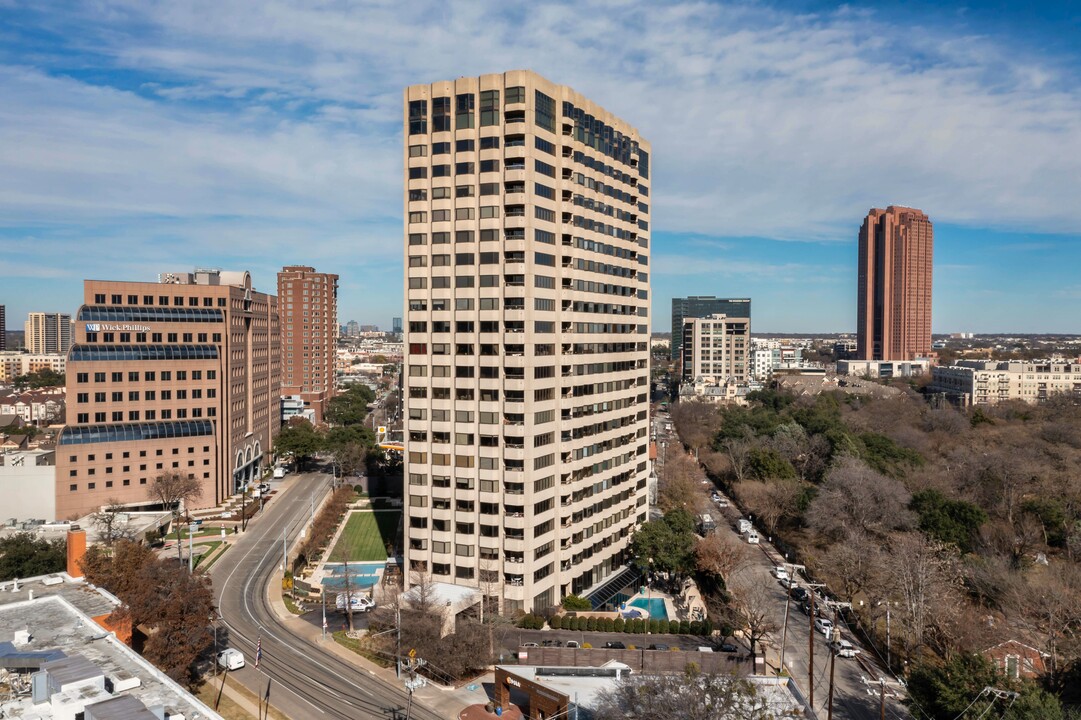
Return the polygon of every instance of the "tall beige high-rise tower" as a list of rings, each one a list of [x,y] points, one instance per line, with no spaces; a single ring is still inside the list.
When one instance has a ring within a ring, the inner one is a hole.
[[[70,314],[60,313],[30,312],[24,326],[24,341],[28,352],[36,354],[66,354],[72,345],[72,326]]]
[[[278,304],[280,316],[282,377],[281,382],[281,394],[285,396],[300,395],[306,407],[312,409],[315,423],[323,422],[326,405],[335,394],[335,363],[338,332],[337,311],[338,276],[334,274],[318,273],[310,266],[286,266],[278,275]]]
[[[864,221],[859,234],[857,357],[868,360],[910,360],[931,355],[932,278],[933,274],[933,226],[927,215],[916,209],[890,205],[885,209],[872,209]]]
[[[406,446],[406,561],[408,570],[426,574],[433,580],[478,588],[488,604],[509,611],[549,608],[567,594],[593,594],[596,602],[633,579],[628,549],[631,533],[647,516],[649,349],[649,146],[630,125],[572,90],[526,70],[408,87],[404,99],[406,353],[403,372]]]

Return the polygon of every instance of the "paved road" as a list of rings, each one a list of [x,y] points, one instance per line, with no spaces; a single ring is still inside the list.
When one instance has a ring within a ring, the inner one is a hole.
[[[269,682],[272,704],[293,719],[324,718],[404,718],[408,698],[402,686],[392,685],[319,646],[290,625],[278,620],[269,602],[267,585],[280,577],[283,531],[291,544],[310,515],[311,497],[314,490],[317,505],[329,488],[327,475],[299,475],[284,487],[267,508],[211,570],[217,602],[228,635],[227,644],[243,651],[248,665],[232,674],[260,697],[265,694]],[[413,701],[411,716],[423,720],[434,720],[441,716]],[[261,638],[262,656],[258,670],[254,666],[257,638]]]
[[[785,641],[784,663],[806,696],[810,685],[811,643],[810,618],[793,601],[788,608],[787,634],[783,632],[787,592],[770,573],[773,566],[784,563],[784,558],[768,543],[766,533],[761,533],[761,542],[758,546],[750,545],[750,566],[744,570],[753,582],[765,585],[772,600],[770,610],[778,631],[765,639],[768,646],[767,661],[775,673],[778,666],[782,636]],[[842,637],[861,649],[859,659],[835,658],[833,714],[842,720],[877,720],[880,716],[880,686],[877,678],[889,676],[883,667],[833,613],[827,611],[823,613],[841,627]],[[825,637],[817,632],[813,632],[814,661],[813,688],[815,710],[822,719],[827,716],[830,661],[832,655]],[[886,715],[894,720],[910,720],[910,714],[899,700],[900,689],[896,681],[886,683]],[[734,524],[740,516],[738,509],[730,501],[728,508],[711,511],[717,521],[717,533],[729,533],[738,538]],[[663,424],[669,420],[666,413],[659,414],[658,440],[668,443],[668,451],[677,452],[680,444],[673,425],[672,431],[666,431]],[[711,492],[714,488],[700,467],[703,493]],[[802,587],[807,581],[797,573],[796,579]]]

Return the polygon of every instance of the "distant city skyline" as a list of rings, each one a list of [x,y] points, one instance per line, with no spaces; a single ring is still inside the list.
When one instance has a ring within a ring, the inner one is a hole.
[[[340,313],[386,327],[401,313],[400,87],[440,76],[471,76],[515,67],[532,69],[635,121],[659,152],[652,211],[654,331],[668,331],[670,298],[689,295],[752,297],[760,332],[855,332],[856,232],[869,207],[918,206],[935,220],[934,332],[1081,332],[1081,219],[1073,209],[1081,190],[1081,12],[1075,4],[970,3],[962,10],[924,2],[832,3],[818,0],[644,4],[611,14],[599,0],[514,8],[495,3],[311,8],[298,0],[269,6],[244,0],[207,6],[198,14],[154,4],[120,5],[107,1],[94,5],[7,4],[0,12],[8,32],[0,49],[0,91],[8,101],[0,118],[0,299],[13,326],[35,309],[75,313],[84,279],[144,279],[164,267],[247,266],[260,290],[274,292],[276,271],[286,264],[312,265],[341,275]],[[480,22],[492,31],[483,46],[466,47],[458,39]],[[426,36],[426,52],[415,52],[417,31]]]

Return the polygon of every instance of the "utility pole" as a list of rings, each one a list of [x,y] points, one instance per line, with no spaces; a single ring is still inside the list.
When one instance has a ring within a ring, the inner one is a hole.
[[[287,529],[283,528],[282,546],[283,552],[283,563],[282,561],[283,577],[284,577],[286,571],[287,565],[287,541],[286,537]]]
[[[809,650],[808,691],[809,703],[813,712],[814,704],[814,631],[815,609],[815,588],[824,587],[824,583],[813,583],[807,582],[806,586],[809,590],[808,594],[809,604]]]
[[[778,669],[778,676],[783,672],[785,653],[787,628],[792,588],[788,588],[786,592],[786,602],[782,633],[782,639],[780,657],[780,661]],[[788,563],[786,557],[786,561],[783,565],[789,573],[790,580],[794,575],[795,570],[805,571],[806,569],[804,565],[792,563]]]
[[[834,668],[839,646],[831,654],[829,682],[828,690],[827,713],[827,720],[832,720],[832,707],[834,688]],[[832,639],[839,640],[839,630],[835,627],[831,636]]]
[[[193,558],[193,536],[196,526],[194,523],[190,523],[188,528],[189,534],[189,574],[193,574],[194,563]]]
[[[880,720],[885,720],[885,682],[884,678],[880,678]]]

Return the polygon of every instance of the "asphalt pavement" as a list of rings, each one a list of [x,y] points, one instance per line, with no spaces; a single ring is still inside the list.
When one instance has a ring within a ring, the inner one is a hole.
[[[778,631],[765,638],[767,646],[766,660],[768,671],[777,672],[780,662],[782,637],[784,641],[784,665],[807,698],[813,686],[814,709],[820,718],[827,717],[832,652],[824,635],[811,629],[811,618],[800,610],[799,604],[793,600],[787,607],[787,633],[785,627],[787,591],[770,572],[786,560],[770,543],[766,534],[760,531],[761,540],[758,545],[750,545],[750,564],[743,570],[753,582],[765,585],[772,600],[770,611]],[[857,658],[836,657],[833,669],[834,681],[833,716],[842,720],[879,720],[882,688],[879,679],[885,679],[885,715],[894,720],[910,720],[911,716],[901,701],[903,690],[870,649],[865,647],[833,611],[826,609],[822,613],[840,627],[842,637],[861,650]],[[727,498],[728,508],[711,511],[718,520],[717,533],[730,533],[739,539],[734,523],[740,516],[738,508]],[[683,450],[674,428],[669,432],[664,428],[669,419],[667,413],[660,413],[655,426],[658,440],[667,444],[667,450],[674,452]],[[715,489],[700,467],[703,491],[707,494]],[[799,585],[805,587],[808,581],[797,571],[795,578]],[[811,671],[813,646],[813,680]]]
[[[329,637],[324,641],[307,623],[288,616],[278,601],[271,601],[270,583],[280,582],[283,557],[283,536],[290,547],[310,518],[313,491],[316,507],[329,490],[329,475],[307,473],[282,484],[274,501],[248,527],[211,571],[220,613],[219,647],[235,647],[244,653],[247,666],[231,674],[260,698],[269,693],[271,704],[291,718],[404,718],[410,699],[402,685],[372,669],[359,656],[355,661]],[[433,720],[447,715],[435,712],[414,697],[410,710],[410,718]],[[255,667],[257,641],[261,647],[260,667]]]

